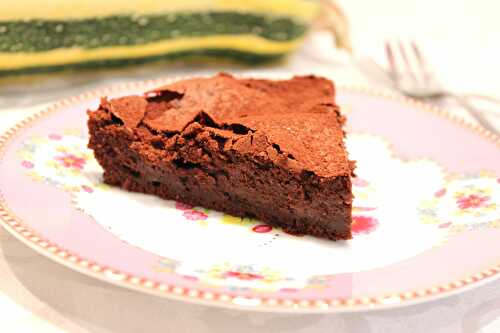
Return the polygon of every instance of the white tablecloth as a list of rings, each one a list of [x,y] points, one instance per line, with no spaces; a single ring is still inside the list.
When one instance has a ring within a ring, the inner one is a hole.
[[[0,332],[201,332],[363,332],[467,332],[500,333],[500,280],[462,294],[433,302],[395,310],[333,315],[281,315],[238,312],[175,302],[115,287],[64,268],[29,249],[0,228]],[[358,56],[370,55],[378,60],[382,59],[382,42],[387,38],[412,37],[421,43],[442,81],[449,87],[458,91],[484,93],[499,96],[500,70],[497,61],[500,57],[500,47],[498,43],[500,1],[433,1],[429,0],[409,1],[387,0],[378,1],[346,0],[341,2],[352,20],[354,43]],[[341,84],[383,85],[383,81],[368,81],[357,68],[344,56],[334,52],[328,45],[328,35],[316,34],[310,38],[305,47],[286,64],[263,69],[258,72],[315,73],[329,76]],[[35,100],[27,89],[22,97],[11,95],[22,91],[0,86],[0,133],[24,117],[41,109],[42,105],[28,106]],[[134,78],[163,76],[216,71],[212,68],[176,67],[157,72],[140,71],[132,73]],[[73,94],[97,85],[112,83],[128,79],[130,74],[117,74],[111,79],[90,80],[79,86],[68,85],[67,89],[53,94]],[[465,113],[452,105],[444,105],[454,112],[467,118]],[[500,127],[500,117],[493,115],[489,119]],[[224,68],[235,71],[242,69]]]

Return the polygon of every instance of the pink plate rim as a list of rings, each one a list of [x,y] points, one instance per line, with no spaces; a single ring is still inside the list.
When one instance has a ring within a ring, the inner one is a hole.
[[[67,267],[92,277],[123,287],[175,300],[241,310],[296,313],[320,313],[377,310],[415,304],[453,295],[494,280],[500,277],[500,263],[458,280],[422,289],[373,297],[315,300],[247,298],[220,293],[209,292],[172,285],[167,285],[122,272],[85,259],[60,247],[49,240],[38,236],[36,232],[12,213],[0,192],[0,224],[11,234],[37,252]],[[11,140],[20,131],[47,115],[77,103],[104,95],[132,89],[139,89],[167,83],[187,77],[176,77],[133,82],[98,89],[76,96],[60,100],[47,108],[19,122],[0,136],[0,161]],[[339,86],[340,90],[368,95],[374,97],[398,101],[405,104],[450,120],[494,143],[500,148],[500,137],[478,126],[466,122],[439,108],[389,92],[358,86]]]

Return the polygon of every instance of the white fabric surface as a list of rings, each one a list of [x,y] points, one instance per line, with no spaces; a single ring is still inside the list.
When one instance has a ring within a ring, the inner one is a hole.
[[[202,332],[363,332],[401,332],[492,333],[500,332],[500,280],[462,294],[429,303],[393,310],[333,315],[279,315],[232,311],[175,302],[115,287],[64,268],[29,249],[0,228],[0,332]],[[500,71],[497,61],[500,55],[500,47],[498,43],[500,1],[434,1],[430,0],[408,1],[384,0],[379,1],[345,0],[340,2],[352,19],[354,43],[358,56],[369,54],[376,59],[382,59],[382,43],[385,38],[412,37],[422,44],[443,82],[456,91],[498,94]],[[258,72],[316,73],[332,77],[341,84],[381,85],[382,81],[368,81],[345,57],[334,52],[329,46],[327,35],[315,34],[303,49],[286,64],[263,69]],[[35,100],[33,96],[19,88],[0,87],[0,133],[27,115],[42,109],[42,105],[25,107]],[[124,75],[114,74],[113,79],[90,80],[81,86],[68,86],[61,94],[74,94],[95,86],[129,79],[208,72],[215,69],[186,67],[175,67],[158,72],[138,71]],[[466,113],[447,103],[449,110],[467,118]],[[489,119],[500,127],[500,117],[493,115]],[[44,94],[52,98],[62,92]]]

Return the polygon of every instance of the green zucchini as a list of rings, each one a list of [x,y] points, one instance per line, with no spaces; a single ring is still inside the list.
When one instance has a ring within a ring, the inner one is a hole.
[[[269,40],[280,41],[289,41],[302,37],[306,29],[306,25],[287,18],[266,17],[258,15],[242,13],[222,13],[210,12],[208,13],[181,13],[162,15],[128,16],[117,16],[64,21],[58,20],[45,21],[41,20],[4,22],[0,22],[0,52],[38,52],[61,48],[81,47],[86,49],[115,46],[139,45],[169,39],[188,37],[198,37],[222,34],[226,35],[253,34]]]
[[[46,74],[64,71],[87,70],[110,69],[134,65],[139,65],[162,61],[207,61],[213,60],[234,62],[246,65],[259,65],[282,60],[283,54],[254,54],[231,49],[199,49],[185,51],[173,52],[155,56],[135,58],[111,59],[106,59],[94,61],[87,61],[70,64],[19,68],[12,70],[6,70],[0,71],[0,78],[6,78],[10,76],[15,76],[33,74]]]
[[[34,0],[3,0],[0,4],[0,77],[22,74],[46,73],[68,69],[89,69],[101,67],[111,67],[165,60],[212,58],[230,60],[248,64],[255,64],[280,59],[298,46],[319,11],[319,2],[312,0],[186,0],[182,1],[170,0],[132,0],[123,2],[118,0],[90,0],[69,2],[65,0],[45,0],[42,7]],[[30,10],[33,6],[37,6],[37,10]]]

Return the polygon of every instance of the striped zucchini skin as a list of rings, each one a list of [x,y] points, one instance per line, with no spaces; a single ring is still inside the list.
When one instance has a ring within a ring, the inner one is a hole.
[[[157,61],[165,61],[199,57],[220,58],[248,64],[256,64],[280,59],[298,46],[307,30],[308,22],[292,16],[269,15],[260,13],[207,11],[208,12],[172,12],[160,14],[128,15],[115,15],[103,17],[90,17],[63,19],[41,19],[0,21],[0,77],[24,74],[46,73],[70,69],[89,69],[107,66],[113,67]]]
[[[259,15],[242,13],[226,13],[211,12],[207,13],[182,13],[162,15],[127,16],[115,16],[103,18],[92,18],[66,21],[56,20],[9,21],[0,23],[0,52],[39,52],[59,48],[81,47],[86,49],[121,45],[139,45],[167,39],[173,39],[181,37],[197,37],[224,34],[224,35],[253,34],[269,40],[280,41],[289,41],[303,36],[307,26],[289,18],[275,17],[267,17]]]
[[[0,70],[0,78],[32,74],[46,74],[64,71],[93,70],[104,68],[109,69],[127,66],[145,64],[157,62],[183,61],[204,61],[217,60],[234,62],[246,65],[258,65],[282,60],[286,54],[275,53],[277,54],[261,54],[246,52],[230,49],[194,49],[192,50],[168,53],[147,57],[134,58],[106,59],[94,61],[87,61],[68,64],[19,68],[8,70]]]

